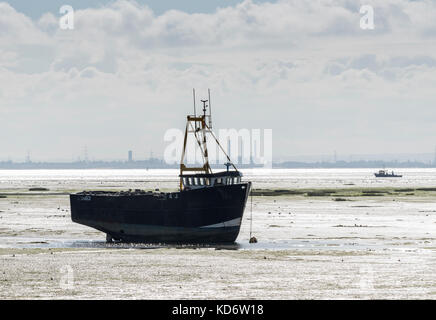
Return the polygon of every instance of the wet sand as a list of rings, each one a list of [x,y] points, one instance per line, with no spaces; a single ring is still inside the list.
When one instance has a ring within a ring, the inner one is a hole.
[[[432,186],[382,186],[376,190],[374,186],[360,186],[354,180],[349,187],[332,186],[334,193],[325,195],[324,188],[306,188],[304,193],[282,192],[276,196],[275,190],[295,190],[285,185],[278,185],[276,189],[261,185],[260,193],[253,197],[253,233],[260,242],[249,245],[250,225],[250,198],[247,206],[240,235],[235,246],[183,246],[108,244],[104,242],[105,235],[90,228],[71,223],[67,193],[92,188],[117,190],[141,187],[166,189],[173,184],[165,179],[134,182],[130,180],[45,180],[38,178],[23,181],[7,179],[0,180],[0,236],[0,299],[67,299],[71,298],[108,299],[298,299],[436,299],[436,190],[397,190]],[[28,191],[33,187],[49,189],[46,191]]]
[[[348,250],[315,250],[311,249],[285,250],[255,250],[235,251],[208,249],[163,249],[33,249],[0,249],[2,269],[0,299],[18,298],[47,299],[83,298],[90,299],[268,299],[408,299],[435,298],[434,262],[430,258],[431,253],[412,250],[376,251]],[[69,279],[69,269],[72,275]]]

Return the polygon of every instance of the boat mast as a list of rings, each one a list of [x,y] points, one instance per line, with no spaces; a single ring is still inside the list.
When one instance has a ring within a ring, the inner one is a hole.
[[[208,89],[209,105],[209,122],[208,124],[209,130],[212,130],[211,109],[211,104],[210,89]]]
[[[199,172],[207,174],[211,174],[213,173],[209,164],[207,145],[207,133],[210,133],[226,157],[228,162],[226,164],[228,170],[231,165],[237,172],[237,169],[226,152],[217,139],[212,130],[212,121],[210,101],[210,88],[208,91],[209,100],[200,100],[203,104],[203,115],[196,115],[196,106],[195,89],[193,89],[194,105],[194,115],[187,115],[187,122],[185,130],[184,140],[180,164],[180,190],[183,190],[183,176],[185,172]],[[193,133],[196,139],[196,141],[200,149],[203,160],[203,166],[191,167],[187,167],[184,163],[186,152],[187,142],[189,133]],[[206,111],[209,107],[209,112]]]
[[[195,98],[195,89],[193,90],[194,100],[194,116],[187,115],[187,122],[185,132],[184,141],[180,165],[180,190],[184,189],[183,188],[183,179],[182,175],[186,172],[201,172],[207,174],[213,174],[209,164],[207,145],[207,132],[210,132],[206,123],[208,105],[207,104],[208,100],[200,100],[203,104],[203,115],[196,115]],[[199,167],[187,167],[184,163],[184,158],[185,158],[188,135],[189,133],[193,133],[196,139],[197,144],[200,148],[203,160],[203,166]],[[211,115],[209,110],[209,112],[209,122]]]
[[[194,117],[196,117],[196,101],[195,88],[193,88],[193,95],[194,111]],[[194,128],[197,129],[197,127]]]

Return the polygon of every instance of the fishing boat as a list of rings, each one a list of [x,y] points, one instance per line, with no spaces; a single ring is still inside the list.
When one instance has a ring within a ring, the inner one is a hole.
[[[391,171],[391,173],[390,173],[386,170],[379,170],[378,173],[374,173],[375,177],[379,177],[377,178],[384,177],[402,177],[402,175],[398,175],[393,172],[395,171]]]
[[[194,114],[187,117],[180,167],[178,192],[161,192],[140,190],[140,189],[116,192],[106,191],[84,191],[70,195],[71,215],[72,221],[98,230],[106,234],[106,241],[138,242],[147,243],[231,243],[235,241],[239,233],[245,207],[251,187],[251,182],[243,182],[241,172],[236,168],[212,131],[212,121],[209,90],[209,100],[201,100],[203,104],[203,114],[197,115],[195,108],[195,90],[194,92]],[[207,137],[212,137],[227,158],[226,169],[220,172],[213,172],[209,164],[207,145]],[[188,135],[194,135],[202,155],[203,164],[191,168],[184,164],[185,160]]]

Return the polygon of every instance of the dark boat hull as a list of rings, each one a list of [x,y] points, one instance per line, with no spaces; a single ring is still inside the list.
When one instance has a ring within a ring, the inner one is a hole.
[[[72,221],[98,229],[114,239],[129,242],[160,243],[225,243],[234,242],[239,234],[242,218],[251,185],[251,183],[239,183],[241,184],[228,185],[171,193],[102,193],[94,192],[74,194],[70,195]]]
[[[389,175],[383,174],[379,174],[375,173],[375,175],[374,173],[375,177],[382,178],[400,178],[403,176],[401,175],[397,175],[387,174]]]

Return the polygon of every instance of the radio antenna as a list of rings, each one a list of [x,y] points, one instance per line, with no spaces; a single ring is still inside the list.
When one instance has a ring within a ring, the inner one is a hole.
[[[194,116],[196,116],[196,99],[195,92],[195,88],[193,88],[193,95],[194,109]]]
[[[206,103],[209,101],[207,100],[201,100],[201,101],[203,104],[203,108],[204,118],[206,118],[206,113],[208,105]]]
[[[194,110],[194,117],[196,117],[196,101],[195,88],[193,88],[193,94]],[[197,124],[195,121],[195,131],[197,128]]]
[[[211,111],[211,102],[210,93],[210,89],[208,89],[209,103],[209,129],[212,129]]]

